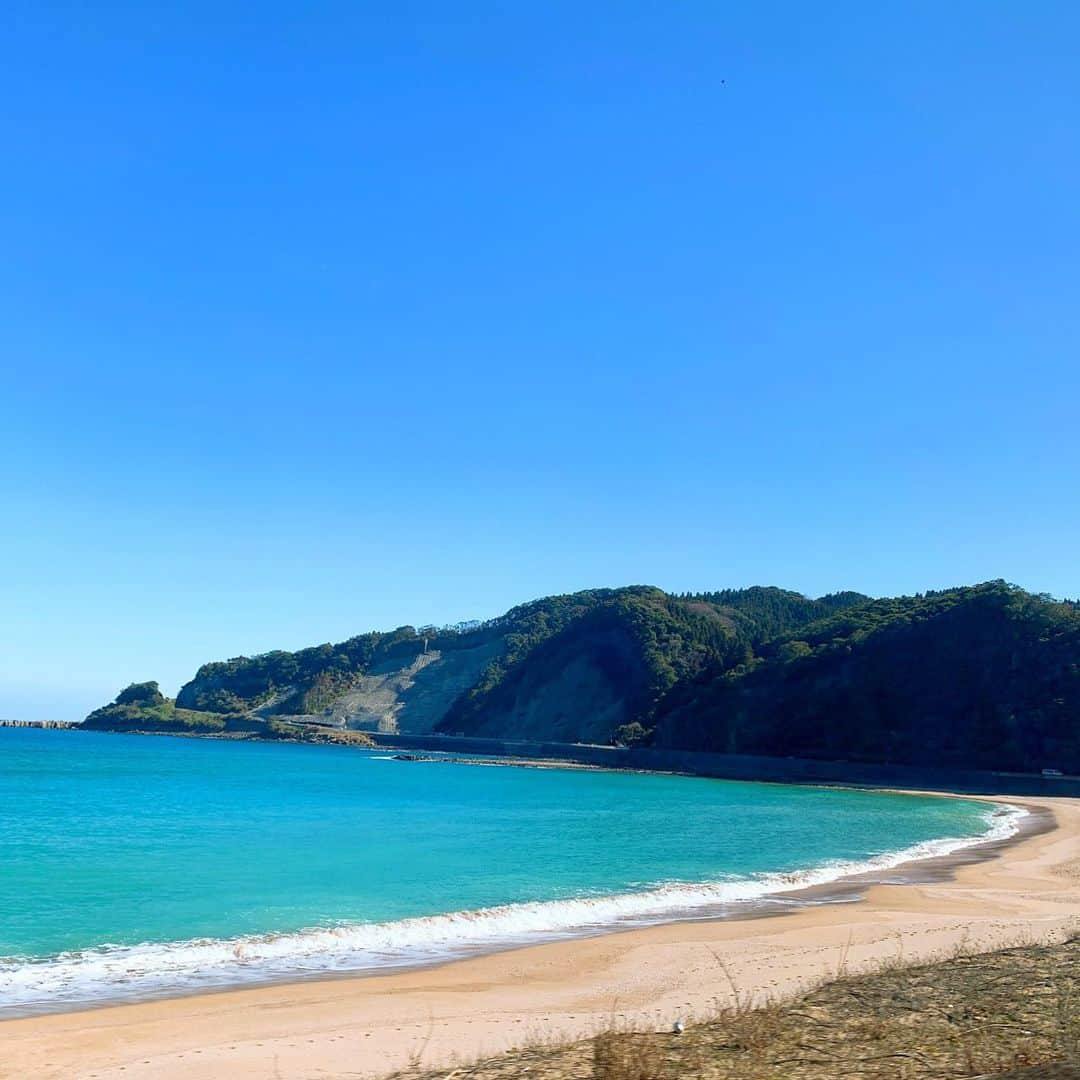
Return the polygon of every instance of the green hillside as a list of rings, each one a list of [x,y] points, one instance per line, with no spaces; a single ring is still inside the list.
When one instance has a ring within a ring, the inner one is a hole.
[[[1029,770],[1051,767],[1080,772],[1080,607],[1033,595],[1001,581],[918,596],[879,600],[845,610],[767,641],[753,660],[731,668],[717,666],[675,686],[655,711],[655,745],[727,752],[966,767]]]
[[[139,684],[87,718],[86,726],[121,730],[272,731],[278,723],[327,730],[436,732],[541,741],[612,742],[697,750],[979,768],[1080,770],[1080,608],[1000,582],[878,601],[850,592],[814,599],[773,587],[674,595],[646,586],[592,590],[534,600],[487,622],[363,634],[343,642],[204,664],[172,703],[152,684]]]
[[[227,718],[218,713],[177,708],[175,702],[164,695],[155,681],[127,686],[113,702],[94,711],[83,722],[82,727],[95,730],[176,732],[196,734],[220,733],[225,731]]]
[[[793,629],[847,604],[865,601],[858,593],[816,601],[772,587],[673,597],[654,587],[634,587],[601,589],[544,598],[517,607],[486,623],[444,628],[402,627],[388,633],[367,633],[338,644],[327,644],[293,652],[280,651],[205,664],[177,695],[179,708],[220,713],[258,713],[265,716],[319,713],[370,672],[411,663],[424,651],[471,650],[485,644],[497,644],[495,656],[434,726],[440,731],[503,731],[526,708],[538,714],[528,733],[540,738],[608,738],[617,724],[647,719],[660,696],[674,684],[712,664],[729,664],[770,634]],[[558,680],[558,667],[574,659],[591,694],[591,707],[611,708],[613,722],[599,732],[582,707],[563,700],[558,688],[543,699],[562,715],[545,715],[532,698]]]
[[[179,693],[175,703],[155,699],[118,701],[89,717],[86,726],[149,729],[217,730],[257,725],[281,717],[370,730],[400,721],[416,726],[408,730],[505,734],[523,738],[607,741],[630,724],[640,739],[658,702],[674,685],[705,670],[729,667],[746,659],[766,639],[867,599],[855,593],[812,600],[793,592],[767,587],[675,596],[645,585],[547,597],[518,606],[497,619],[442,628],[407,626],[292,652],[278,651],[205,663]]]
[[[852,593],[848,601],[816,601],[772,587],[675,597],[652,587],[617,588],[547,598],[513,609],[505,618],[509,628],[506,652],[488,667],[480,681],[458,699],[438,727],[439,731],[539,739],[574,739],[585,736],[607,742],[612,733],[628,724],[649,725],[659,699],[678,683],[712,667],[728,667],[744,659],[760,641],[777,630],[789,631],[849,603],[865,602],[867,598]]]

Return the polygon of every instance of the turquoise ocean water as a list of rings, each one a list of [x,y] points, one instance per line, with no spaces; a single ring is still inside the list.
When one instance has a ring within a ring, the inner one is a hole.
[[[393,761],[387,754],[338,748],[0,728],[0,1016],[313,974],[378,970],[618,926],[743,911],[748,903],[782,903],[785,891],[912,858],[940,854],[1016,827],[1013,816],[989,804],[888,794],[631,774]]]

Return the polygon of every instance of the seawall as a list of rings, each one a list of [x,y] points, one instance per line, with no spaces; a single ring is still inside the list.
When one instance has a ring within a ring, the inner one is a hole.
[[[411,751],[435,751],[461,755],[505,756],[539,760],[564,761],[610,768],[675,772],[708,777],[756,781],[822,784],[829,783],[1004,795],[1080,797],[1080,777],[1048,777],[1037,774],[935,768],[902,765],[707,753],[685,751],[434,735],[376,734],[372,735],[380,747]]]
[[[77,726],[77,722],[53,720],[22,720],[0,719],[0,727],[17,728],[58,729],[65,729]]]

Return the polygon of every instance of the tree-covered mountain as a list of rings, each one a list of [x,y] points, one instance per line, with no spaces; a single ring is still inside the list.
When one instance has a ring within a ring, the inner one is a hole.
[[[506,615],[506,649],[487,667],[475,685],[458,697],[436,729],[445,732],[533,739],[608,741],[616,730],[632,723],[648,726],[658,702],[676,684],[712,667],[737,664],[776,628],[795,629],[848,603],[864,602],[867,598],[852,593],[850,601],[815,601],[777,588],[756,588],[722,593],[673,596],[653,587],[632,587],[551,597],[515,608]]]
[[[191,728],[200,716],[218,727],[256,724],[278,718],[360,729],[505,734],[513,737],[608,742],[615,730],[631,723],[648,724],[658,700],[677,683],[712,667],[739,663],[767,638],[868,598],[853,594],[814,600],[777,588],[757,588],[677,597],[653,587],[637,586],[553,596],[523,604],[490,621],[439,628],[407,626],[292,652],[279,651],[204,664],[176,696],[174,722],[163,717],[161,703],[140,705],[155,729],[172,722]],[[112,723],[129,728],[139,722],[135,705],[117,703],[93,714],[92,726]]]
[[[371,731],[440,732],[535,740],[643,743],[672,748],[910,763],[1025,769],[1053,767],[1080,771],[1080,610],[1076,604],[1028,594],[1001,581],[881,601],[850,592],[814,599],[773,587],[673,595],[648,586],[593,590],[532,601],[487,622],[363,634],[340,644],[206,663],[171,703],[151,684],[139,684],[87,719],[87,726],[145,730],[250,731],[283,723]]]
[[[870,602],[848,608],[763,643],[753,660],[733,667],[718,665],[674,686],[655,711],[655,745],[727,752],[982,768],[1033,770],[1050,767],[1080,772],[1080,605],[1032,595],[1000,581],[978,586]]]

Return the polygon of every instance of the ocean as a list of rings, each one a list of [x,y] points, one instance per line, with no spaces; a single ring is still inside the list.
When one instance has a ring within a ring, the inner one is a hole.
[[[679,918],[722,916],[792,903],[784,894],[849,874],[940,854],[1015,830],[1017,813],[989,803],[873,792],[569,769],[541,769],[394,760],[389,753],[334,747],[0,728],[0,1017],[302,977],[391,970],[517,945]]]

